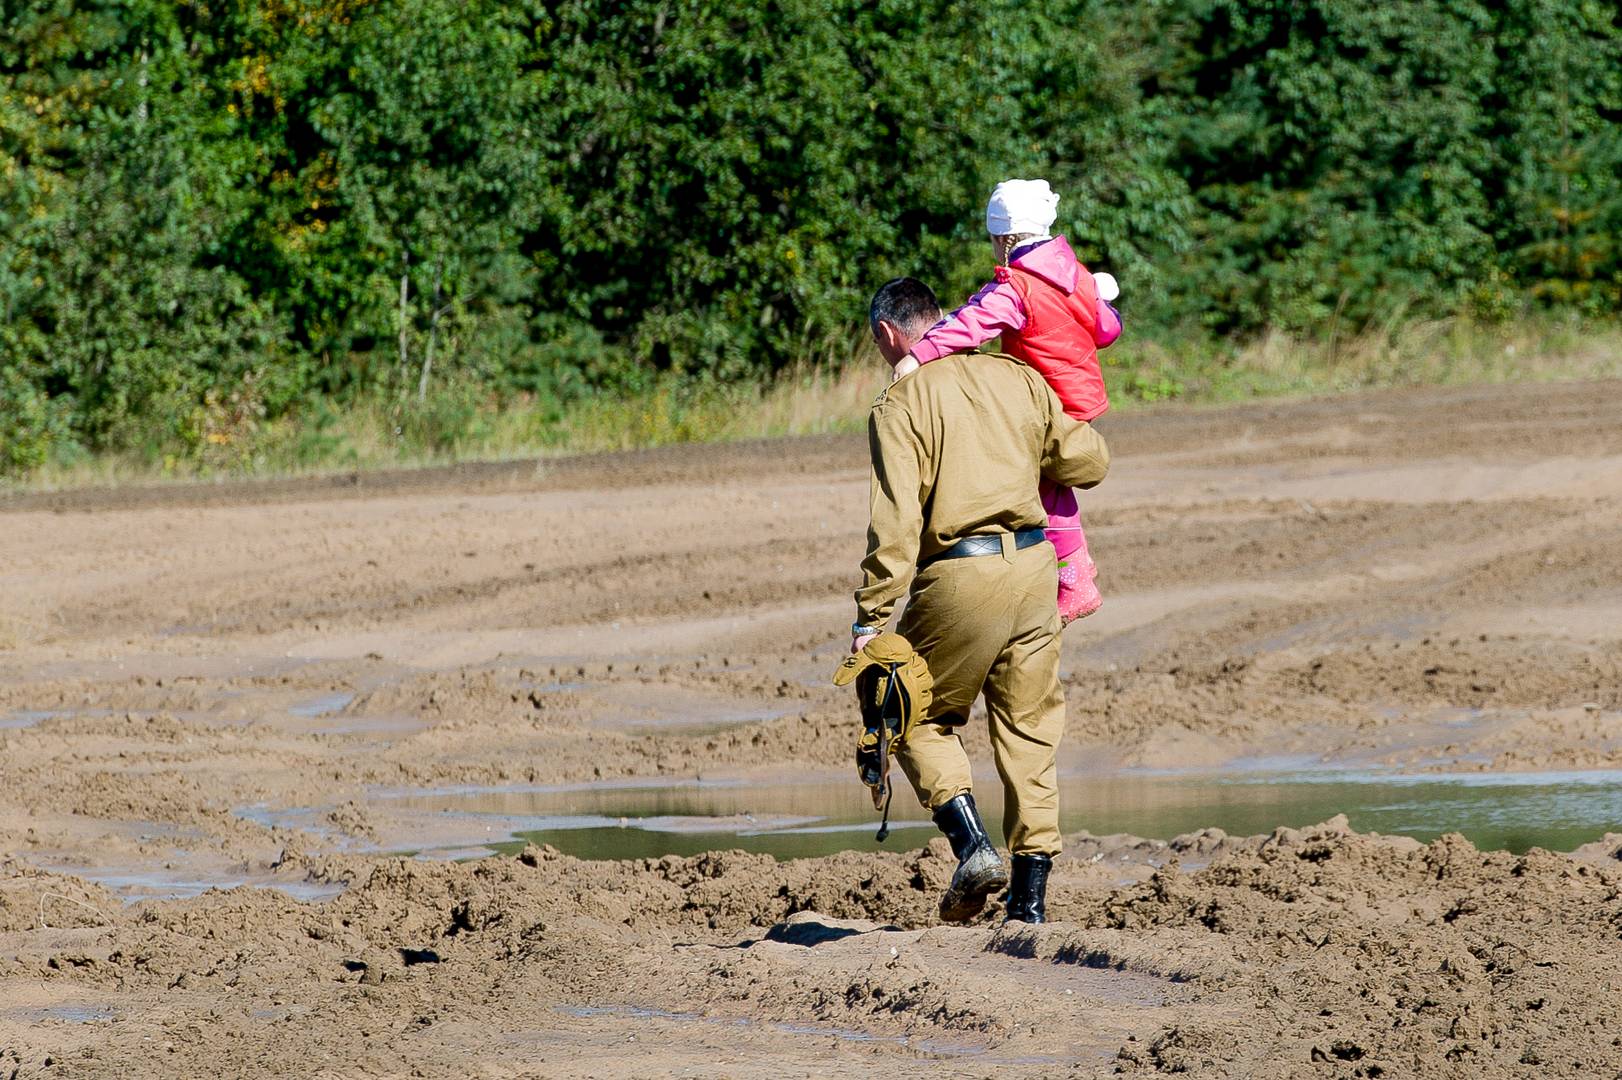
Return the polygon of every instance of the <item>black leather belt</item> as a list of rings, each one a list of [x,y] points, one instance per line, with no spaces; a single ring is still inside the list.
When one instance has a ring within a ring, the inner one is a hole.
[[[967,536],[941,552],[920,561],[917,568],[922,569],[936,562],[952,559],[1002,554],[1003,548],[1002,533]],[[1015,550],[1023,550],[1046,540],[1045,530],[1041,528],[1021,529],[1013,533]]]

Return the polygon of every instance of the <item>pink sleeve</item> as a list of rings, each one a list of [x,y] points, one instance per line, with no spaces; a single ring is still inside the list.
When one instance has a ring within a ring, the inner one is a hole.
[[[1122,331],[1122,326],[1118,312],[1107,302],[1100,298],[1097,302],[1097,314],[1094,338],[1096,347],[1103,348],[1108,346],[1118,339]]]
[[[909,351],[921,363],[928,363],[943,356],[973,348],[999,335],[1006,330],[1018,330],[1024,327],[1026,319],[1022,303],[1012,283],[992,281],[980,289],[963,305],[934,326]]]

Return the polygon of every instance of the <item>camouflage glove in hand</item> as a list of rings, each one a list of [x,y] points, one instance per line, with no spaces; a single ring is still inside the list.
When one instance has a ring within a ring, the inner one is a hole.
[[[900,634],[883,633],[871,638],[859,652],[845,659],[834,675],[835,686],[855,685],[864,724],[857,743],[858,776],[870,788],[875,808],[886,807],[889,793],[889,759],[894,750],[926,712],[931,700],[933,680],[926,663]]]

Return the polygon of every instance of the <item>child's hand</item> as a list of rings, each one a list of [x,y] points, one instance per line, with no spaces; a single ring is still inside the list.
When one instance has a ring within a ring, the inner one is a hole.
[[[1093,275],[1098,297],[1107,303],[1113,302],[1119,296],[1120,290],[1116,280],[1110,273],[1102,272]]]
[[[896,381],[919,368],[920,364],[918,360],[909,354],[900,359],[895,366],[892,382]]]

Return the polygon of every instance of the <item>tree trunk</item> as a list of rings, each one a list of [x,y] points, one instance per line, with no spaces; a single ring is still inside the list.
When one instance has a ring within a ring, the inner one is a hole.
[[[149,61],[147,42],[143,40],[142,48],[140,53],[138,83],[140,91],[137,109],[137,120],[138,124],[144,125],[148,118],[148,95],[149,75],[148,71]]]
[[[431,311],[429,336],[419,381],[417,397],[420,403],[424,401],[433,363],[437,340],[437,327],[444,309],[441,305],[441,268],[435,268],[433,303]]]
[[[400,288],[398,314],[398,363],[401,382],[407,377],[408,359],[408,309],[409,287],[409,255],[403,258],[404,265],[400,282]]]

